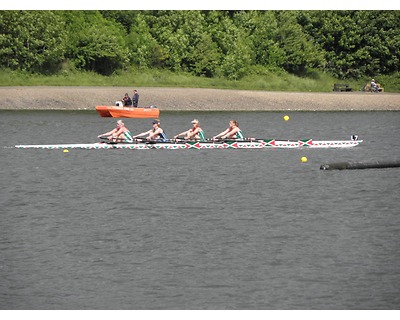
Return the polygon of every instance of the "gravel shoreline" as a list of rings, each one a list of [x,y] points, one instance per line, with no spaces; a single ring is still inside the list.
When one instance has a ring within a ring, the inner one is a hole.
[[[394,93],[337,92],[325,93],[281,92],[235,90],[214,89],[180,88],[136,87],[140,95],[139,106],[156,106],[162,111],[288,111],[373,111],[400,110],[400,94]],[[134,87],[76,87],[30,86],[28,87],[0,87],[0,109],[5,110],[95,110],[96,105],[113,105],[115,101],[121,99],[127,91],[131,97]]]

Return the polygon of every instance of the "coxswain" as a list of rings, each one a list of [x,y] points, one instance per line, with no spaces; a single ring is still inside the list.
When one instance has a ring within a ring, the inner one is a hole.
[[[155,118],[152,122],[153,128],[145,132],[143,132],[132,137],[134,139],[138,137],[143,137],[147,135],[146,139],[148,140],[159,141],[163,141],[168,140],[164,131],[160,126],[160,120],[156,119]]]
[[[117,127],[114,129],[108,132],[99,135],[98,138],[105,137],[107,137],[110,141],[117,142],[132,142],[132,135],[128,128],[125,125],[122,120],[118,120],[117,123]]]
[[[242,132],[238,125],[238,124],[237,120],[232,119],[229,123],[229,127],[224,131],[217,135],[213,137],[213,140],[215,140],[219,138],[222,139],[243,139],[244,137]]]
[[[191,122],[193,126],[192,128],[179,134],[174,136],[174,139],[177,139],[179,137],[183,137],[183,139],[188,140],[197,140],[204,141],[205,139],[204,132],[200,125],[198,118],[191,121]]]

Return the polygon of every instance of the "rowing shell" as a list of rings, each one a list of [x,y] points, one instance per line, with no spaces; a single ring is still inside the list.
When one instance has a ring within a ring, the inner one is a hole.
[[[355,141],[351,140],[329,141],[313,141],[313,139],[292,141],[288,140],[278,140],[272,139],[270,140],[242,141],[211,142],[198,142],[194,141],[178,142],[159,142],[155,143],[149,142],[117,143],[101,143],[79,144],[40,145],[16,145],[15,148],[19,148],[26,149],[30,148],[39,149],[138,149],[142,150],[147,149],[170,149],[174,150],[181,149],[251,149],[274,148],[346,148],[358,146],[364,140],[359,140]]]

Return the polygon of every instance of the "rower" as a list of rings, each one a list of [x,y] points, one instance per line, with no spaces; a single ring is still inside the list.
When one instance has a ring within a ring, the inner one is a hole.
[[[118,120],[117,123],[117,127],[110,131],[99,135],[98,138],[103,138],[105,137],[114,142],[132,142],[132,135],[128,128],[125,125],[122,120]]]
[[[174,136],[174,139],[176,139],[180,136],[183,136],[183,139],[188,140],[197,140],[204,141],[205,139],[204,132],[202,128],[200,126],[199,120],[197,119],[195,119],[190,122],[193,124],[193,127],[190,129],[179,134]]]
[[[213,137],[213,140],[216,140],[217,138],[224,139],[242,139],[244,138],[243,134],[241,130],[238,126],[238,121],[233,119],[229,121],[229,127],[224,131],[217,135]]]
[[[134,139],[138,137],[146,136],[147,134],[147,140],[159,141],[161,142],[167,140],[167,139],[166,135],[164,131],[160,126],[160,120],[156,119],[155,118],[152,122],[153,128],[145,132],[143,132],[132,137]]]

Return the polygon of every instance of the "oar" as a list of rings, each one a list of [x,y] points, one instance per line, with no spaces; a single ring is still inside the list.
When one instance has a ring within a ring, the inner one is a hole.
[[[273,139],[257,138],[247,138],[249,139],[244,141],[253,141],[257,142],[268,141],[274,140],[277,141],[294,142],[298,142],[299,140],[282,139]]]
[[[145,143],[147,142],[147,138],[145,137],[136,137],[138,138],[133,138],[133,141],[137,143]]]
[[[110,144],[115,144],[119,142],[116,141],[112,141],[115,140],[122,140],[124,139],[119,139],[119,138],[111,140],[107,137],[105,136],[101,136],[103,137],[98,137],[103,140],[108,140],[104,142]]]
[[[145,140],[148,138],[146,137],[142,137],[141,136],[133,138],[133,140]]]
[[[158,139],[154,140],[149,140],[144,143],[149,144],[165,143],[169,143],[171,144],[183,142],[184,141],[179,141],[176,139],[167,139],[163,140],[161,139]]]
[[[100,139],[107,140],[106,143],[112,144],[119,143],[127,143],[138,142],[142,142],[147,139],[145,138],[136,138],[132,139],[132,142],[130,142],[124,141],[127,139],[119,138],[113,138],[113,140],[109,140],[109,138],[107,137],[100,137]]]
[[[262,140],[264,139],[248,138],[241,138],[237,139],[231,138],[218,138],[214,139],[207,139],[208,141],[217,142],[253,142],[258,140]]]
[[[201,139],[186,139],[183,137],[176,137],[178,138],[170,139],[169,138],[170,142],[176,143],[180,143],[195,142],[207,142],[207,139],[203,140]]]

